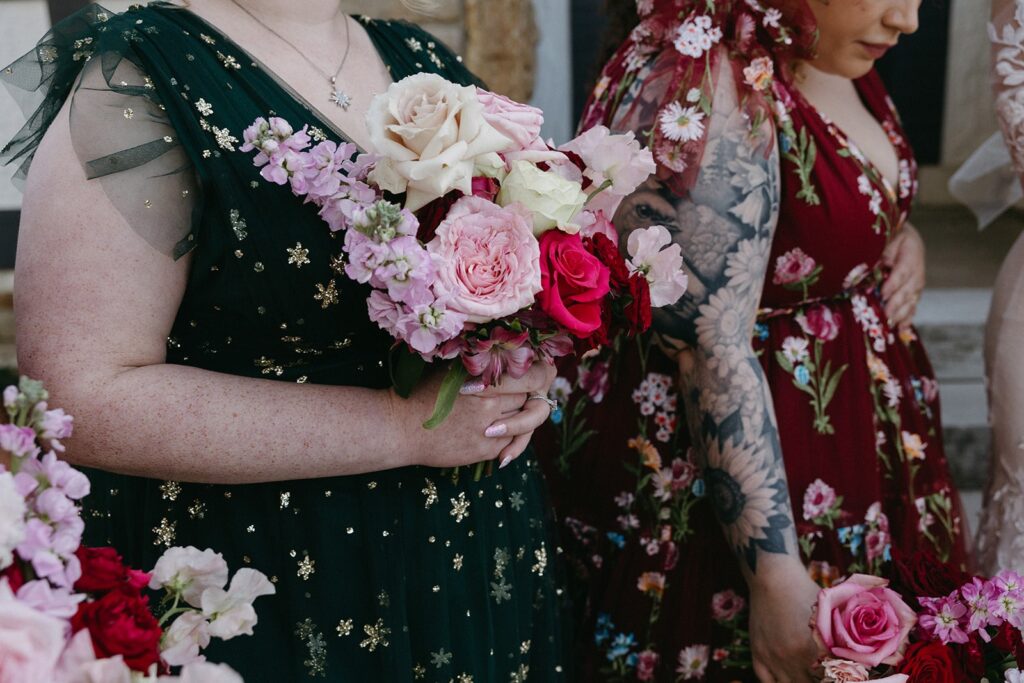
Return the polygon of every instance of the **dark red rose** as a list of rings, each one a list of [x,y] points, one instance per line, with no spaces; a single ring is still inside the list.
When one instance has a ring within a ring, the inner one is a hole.
[[[12,592],[16,593],[21,586],[25,583],[24,575],[17,560],[13,564],[0,573],[0,579],[7,579],[10,588]]]
[[[932,552],[919,551],[906,558],[897,557],[894,562],[895,574],[892,587],[908,600],[908,604],[917,605],[917,597],[939,597],[946,596],[963,585],[971,581],[972,576],[946,563],[942,563]]]
[[[1016,660],[1018,668],[1024,668],[1024,639],[1018,629],[1007,622],[1003,622],[992,641],[993,646],[997,648],[1000,652],[1014,656]]]
[[[76,591],[88,593],[101,593],[120,588],[126,589],[132,592],[138,592],[148,584],[150,577],[147,573],[131,569],[124,565],[122,558],[113,547],[90,548],[82,546],[75,552],[81,564],[82,574],[74,586]]]
[[[160,626],[150,610],[148,600],[145,596],[123,590],[111,590],[98,600],[81,603],[71,623],[74,633],[85,628],[89,631],[97,657],[104,658],[122,655],[127,665],[135,671],[145,672],[159,660],[159,643],[162,633]]]
[[[955,659],[952,650],[938,641],[915,643],[909,647],[897,673],[907,674],[909,678],[908,683],[969,683],[970,679],[965,674]]]
[[[454,190],[418,209],[415,214],[420,223],[417,233],[417,238],[425,243],[433,239],[437,228],[447,215],[454,204],[465,195],[460,191]]]
[[[624,313],[629,325],[629,332],[633,335],[643,333],[650,327],[652,314],[649,285],[647,279],[637,272],[629,281],[631,301],[624,309]]]
[[[986,669],[984,646],[980,636],[975,632],[966,644],[958,644],[951,646],[954,657],[970,681],[980,681],[984,676]]]
[[[616,244],[605,235],[599,233],[584,241],[587,247],[610,271],[610,281],[612,288],[625,293],[629,288],[630,273],[626,262]]]

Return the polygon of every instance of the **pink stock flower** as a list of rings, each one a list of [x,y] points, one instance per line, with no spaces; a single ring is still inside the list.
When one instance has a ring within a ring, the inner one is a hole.
[[[447,306],[445,300],[440,299],[429,303],[415,305],[407,309],[398,321],[401,338],[405,341],[416,351],[422,354],[433,354],[441,344],[455,337],[462,331],[466,321],[466,315]]]
[[[71,437],[73,426],[73,417],[67,414],[61,409],[47,410],[46,402],[41,402],[36,408],[35,420],[42,439],[49,440],[53,448],[60,452],[64,452],[64,447],[59,440]]]
[[[36,511],[47,518],[53,523],[61,523],[78,514],[78,509],[72,501],[62,492],[55,488],[46,488],[34,500],[33,505]]]
[[[477,197],[467,196],[456,202],[437,229],[435,237],[426,248],[440,259],[434,288],[440,295],[449,297],[448,308],[464,314],[470,322],[489,322],[512,314],[531,305],[541,290],[540,249],[532,231],[532,216],[517,207],[502,208]]]
[[[822,304],[815,304],[798,314],[795,319],[805,333],[823,341],[832,341],[838,336],[840,328],[840,319],[829,306]]]
[[[78,604],[87,598],[84,594],[73,593],[70,587],[60,588],[53,588],[48,580],[35,580],[23,584],[18,590],[16,595],[19,601],[53,617],[68,620],[77,612]]]
[[[636,667],[638,681],[650,681],[654,680],[656,668],[659,662],[660,656],[657,652],[650,650],[645,650],[638,653]]]
[[[816,262],[799,248],[795,248],[777,258],[774,272],[773,283],[779,285],[794,285],[802,282],[811,276],[817,266]]]
[[[960,591],[970,615],[967,629],[969,633],[980,632],[983,639],[988,640],[987,626],[999,626],[1004,620],[993,613],[997,606],[998,591],[992,583],[976,577],[971,582],[961,587]]]
[[[367,300],[370,319],[396,339],[404,339],[398,323],[407,312],[407,307],[402,306],[392,300],[383,292],[379,290],[373,290]]]
[[[18,458],[35,457],[41,452],[36,442],[36,431],[30,427],[18,427],[12,424],[0,424],[0,450],[5,451]]]
[[[59,490],[72,500],[80,500],[90,493],[91,485],[89,480],[84,474],[56,456],[54,452],[48,452],[41,460],[26,462],[21,471],[34,471],[38,463],[38,474],[44,477],[48,481],[50,486]]]
[[[837,499],[835,490],[820,479],[816,479],[805,491],[803,503],[803,516],[805,520],[812,521],[817,518],[828,514]]]
[[[6,579],[0,579],[0,683],[25,683],[37,681],[52,681],[57,663],[65,644],[65,633],[67,622],[42,612],[16,599],[10,589]]]
[[[832,656],[853,661],[870,668],[884,664],[894,665],[900,662],[911,631],[917,619],[915,614],[888,585],[885,579],[855,573],[839,585],[824,589],[819,593],[814,626],[814,636]]]
[[[715,620],[721,622],[726,622],[730,621],[743,611],[746,605],[744,598],[733,591],[733,590],[729,589],[713,595],[711,605],[712,615]]]
[[[483,340],[475,339],[471,340],[469,350],[461,357],[468,372],[475,377],[481,377],[486,386],[498,384],[502,375],[507,374],[513,378],[519,378],[526,374],[535,359],[534,351],[529,345],[529,335],[526,331],[517,333],[502,327],[497,327],[491,330],[489,339]]]
[[[370,280],[371,284],[379,288],[386,288],[389,296],[393,300],[413,306],[431,304],[435,298],[430,286],[436,275],[436,262],[413,236],[403,236],[392,240],[385,245],[387,249],[386,260],[375,269]]]
[[[483,118],[497,131],[514,142],[521,149],[527,149],[539,137],[544,119],[541,109],[513,101],[504,96],[478,88],[477,98],[483,106]]]
[[[969,637],[964,628],[968,609],[960,600],[959,593],[955,591],[949,597],[933,599],[918,598],[926,611],[921,616],[919,622],[922,629],[930,636],[946,644],[953,643],[968,643]]]

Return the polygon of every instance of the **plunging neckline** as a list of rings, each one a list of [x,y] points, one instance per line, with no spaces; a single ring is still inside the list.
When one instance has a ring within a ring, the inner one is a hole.
[[[359,153],[367,153],[344,129],[333,123],[325,113],[287,83],[283,77],[246,49],[239,43],[210,21],[186,7],[173,4],[167,0],[158,0],[151,4],[158,8],[182,12],[188,15],[206,31],[217,36],[221,40],[249,60],[276,85],[307,110],[315,120],[313,124],[328,130],[343,141],[355,144]],[[374,49],[390,76],[392,69],[373,33],[366,31]],[[348,19],[366,26],[372,20],[360,15],[346,15]]]

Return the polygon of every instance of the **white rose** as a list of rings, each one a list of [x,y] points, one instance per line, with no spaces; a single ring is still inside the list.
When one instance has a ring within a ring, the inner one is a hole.
[[[149,588],[156,590],[167,588],[173,591],[181,591],[185,602],[194,607],[200,607],[202,593],[209,588],[222,588],[228,581],[228,567],[221,554],[209,549],[202,551],[190,546],[186,548],[178,547],[170,548],[158,560],[153,570]]]
[[[13,564],[13,551],[25,538],[25,524],[26,506],[23,498],[16,489],[13,476],[7,471],[0,473],[0,572]]]
[[[511,148],[515,144],[487,122],[474,86],[459,86],[435,74],[422,73],[411,76],[392,84],[385,93],[374,98],[367,114],[367,127],[374,152],[381,156],[369,177],[370,181],[390,192],[407,192],[405,208],[414,211],[455,189],[470,195],[475,169],[492,173],[503,164],[497,153]]]
[[[275,594],[275,588],[260,571],[242,567],[235,575],[227,591],[214,587],[206,589],[202,594],[201,605],[204,615],[211,619],[209,635],[226,640],[242,634],[251,635],[258,618],[251,603],[259,596]]]
[[[533,216],[533,231],[536,236],[556,227],[571,233],[578,232],[579,227],[572,224],[573,218],[577,216],[587,202],[587,195],[582,191],[580,183],[563,178],[553,172],[541,170],[531,163],[519,160],[513,163],[510,171],[503,182],[495,202],[504,207],[517,202],[527,209]]]

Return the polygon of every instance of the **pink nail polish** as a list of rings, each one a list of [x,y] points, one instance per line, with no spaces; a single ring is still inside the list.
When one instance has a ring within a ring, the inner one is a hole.
[[[486,388],[482,382],[466,382],[460,389],[460,394],[467,395],[477,394],[483,392]]]
[[[499,469],[503,469],[511,463],[515,459],[514,456],[508,456],[503,459],[499,466]]]
[[[504,436],[507,432],[508,428],[506,424],[496,424],[498,425],[493,425],[487,428],[485,432],[485,437],[492,438]]]

